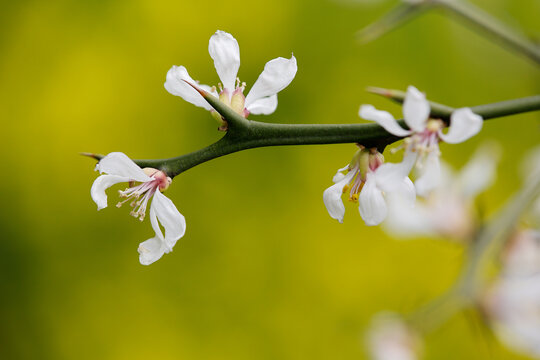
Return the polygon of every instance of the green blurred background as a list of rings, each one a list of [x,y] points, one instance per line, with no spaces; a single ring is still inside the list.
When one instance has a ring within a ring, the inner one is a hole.
[[[408,313],[446,290],[457,276],[463,253],[459,245],[428,239],[401,241],[387,237],[379,228],[365,227],[354,204],[348,204],[344,225],[329,218],[321,198],[337,168],[348,162],[356,149],[353,145],[265,148],[246,151],[205,163],[177,177],[167,193],[187,219],[187,232],[171,253],[147,268],[138,263],[137,244],[153,235],[148,219],[142,224],[130,217],[127,209],[112,206],[98,213],[88,191],[95,177],[94,162],[78,155],[81,150],[102,153],[121,151],[134,158],[162,158],[188,153],[220,138],[211,115],[167,93],[163,87],[166,71],[173,65],[185,65],[193,77],[211,85],[219,82],[207,50],[209,37],[218,29],[232,33],[240,43],[242,65],[238,76],[251,87],[267,60],[294,52],[300,66],[294,82],[279,95],[280,104],[274,116],[252,117],[262,121],[304,123],[356,123],[359,104],[370,103],[399,115],[400,107],[362,91],[368,85],[402,89],[412,83],[434,100],[455,106],[475,105],[539,93],[540,72],[531,61],[496,45],[440,13],[430,13],[369,45],[355,43],[354,33],[389,10],[396,2],[311,1],[303,0],[208,2],[134,0],[64,1],[3,1],[0,16],[0,111],[3,155],[0,282],[0,359],[365,359],[363,335],[373,315],[384,309]],[[477,145],[488,139],[499,139],[505,150],[497,183],[480,199],[489,211],[495,211],[520,185],[517,167],[523,154],[540,141],[538,112],[490,121],[480,135],[459,146],[442,146],[443,158],[460,167]],[[458,316],[427,337],[426,359],[484,358],[516,359],[520,358],[496,343],[466,316]],[[539,35],[540,0],[476,0],[476,4],[511,25]]]

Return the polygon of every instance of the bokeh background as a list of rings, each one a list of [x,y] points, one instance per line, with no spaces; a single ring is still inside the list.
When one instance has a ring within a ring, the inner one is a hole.
[[[187,232],[171,253],[147,268],[138,263],[137,244],[154,235],[147,219],[143,224],[113,206],[98,212],[88,193],[95,176],[94,161],[77,155],[82,151],[102,153],[121,151],[134,158],[161,158],[183,154],[210,144],[221,136],[211,115],[167,93],[163,87],[166,71],[173,65],[185,65],[193,77],[211,85],[219,82],[207,50],[209,37],[218,29],[232,33],[240,43],[242,65],[238,76],[251,87],[267,60],[294,52],[300,66],[294,82],[279,95],[280,106],[274,116],[253,118],[270,122],[315,123],[356,123],[359,104],[367,102],[401,115],[400,107],[362,91],[368,85],[402,89],[412,83],[434,100],[454,106],[476,105],[539,93],[540,71],[531,61],[496,45],[440,13],[430,13],[375,42],[362,46],[355,41],[355,32],[388,11],[396,1],[318,1],[296,0],[211,2],[130,0],[54,1],[3,1],[0,16],[0,112],[2,139],[0,286],[0,359],[364,359],[364,334],[374,314],[386,310],[408,313],[445,291],[458,275],[463,253],[461,246],[433,238],[403,241],[387,237],[379,228],[365,227],[354,204],[348,204],[344,225],[329,218],[322,201],[322,191],[329,186],[336,169],[347,163],[355,151],[353,144],[253,149],[204,163],[177,177],[167,193],[187,219]],[[489,121],[480,135],[459,146],[442,145],[444,158],[459,168],[482,141],[495,138],[505,148],[497,182],[481,199],[484,208],[493,213],[520,185],[518,163],[527,150],[540,142],[538,112]],[[487,358],[521,359],[480,329],[474,319],[460,314],[426,338],[426,359]],[[526,33],[540,34],[539,0],[474,0],[475,4]]]

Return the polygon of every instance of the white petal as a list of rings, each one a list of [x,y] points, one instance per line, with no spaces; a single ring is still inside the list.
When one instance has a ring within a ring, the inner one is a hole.
[[[454,144],[463,142],[464,141],[479,133],[483,125],[483,121],[482,117],[473,113],[468,107],[455,110],[451,115],[449,129],[447,134],[442,133],[442,131],[439,131],[439,137],[445,142]]]
[[[388,209],[382,192],[376,185],[374,174],[368,172],[367,179],[359,195],[359,211],[362,218],[365,221],[366,225],[372,226],[380,224],[387,216]]]
[[[402,128],[391,114],[385,111],[381,111],[376,109],[371,105],[361,105],[359,112],[359,116],[364,119],[377,122],[381,126],[390,133],[394,135],[403,137],[411,134],[411,131]]]
[[[276,110],[278,103],[277,94],[267,97],[261,98],[251,102],[246,108],[251,113],[256,115],[261,114],[267,115],[272,113]]]
[[[209,52],[211,57],[214,61],[214,65],[224,88],[228,90],[230,94],[235,88],[235,84],[240,64],[240,52],[238,42],[231,34],[218,30],[215,34],[211,36],[209,43]]]
[[[156,190],[151,206],[151,211],[155,211],[157,218],[165,230],[164,241],[170,248],[169,252],[175,244],[177,240],[185,234],[186,224],[184,216],[179,212],[171,200],[160,192]],[[155,230],[154,224],[152,224],[154,228]]]
[[[184,217],[178,211],[170,199],[165,196],[158,190],[154,195],[150,209],[150,219],[152,227],[156,233],[155,237],[147,240],[140,244],[138,250],[140,263],[144,265],[148,265],[156,261],[162,257],[164,253],[169,253],[179,238],[184,235],[186,226]],[[166,231],[164,236],[159,224],[160,222]]]
[[[346,175],[338,182],[326,189],[323,194],[323,201],[326,207],[328,212],[331,217],[337,220],[342,224],[345,212],[345,208],[341,197],[343,193],[343,189],[354,177],[356,171],[351,171]]]
[[[407,201],[406,196],[392,196],[388,199],[389,209],[389,213],[384,225],[384,230],[393,236],[406,238],[422,236],[432,236],[437,235],[437,233],[432,222],[431,214],[429,209],[421,203],[417,203],[413,206],[408,199]]]
[[[291,59],[287,59],[280,57],[267,62],[262,73],[260,75],[246,97],[245,103],[247,108],[258,99],[274,95],[289,85],[294,78],[297,71],[297,64],[295,56],[291,56]]]
[[[125,177],[135,181],[144,182],[152,180],[149,176],[147,176],[141,168],[137,165],[125,154],[120,152],[113,152],[110,153],[100,160],[96,166],[96,170],[99,170],[100,173],[106,173],[112,175],[116,175]]]
[[[417,152],[406,151],[402,162],[397,164],[393,163],[385,163],[377,168],[375,172],[378,187],[387,192],[393,191],[402,186],[403,181],[407,178],[415,163],[417,156]]]
[[[347,170],[349,167],[348,163],[347,165],[337,170],[337,171],[332,180],[335,183],[342,181],[345,177],[347,175],[343,174],[343,171]]]
[[[413,207],[416,201],[416,190],[414,185],[410,178],[407,177],[401,181],[398,186],[394,191],[387,193],[387,198],[397,196],[407,205]]]
[[[94,182],[91,188],[91,196],[94,201],[97,205],[99,210],[107,207],[107,196],[105,190],[114,185],[121,182],[127,182],[131,180],[130,178],[116,175],[100,175]]]
[[[166,251],[166,247],[164,245],[163,241],[157,236],[147,240],[141,243],[138,248],[139,260],[142,265],[149,265],[160,259]]]
[[[212,93],[209,86],[199,84],[191,78],[184,66],[174,66],[167,72],[166,81],[164,84],[166,90],[173,95],[181,97],[186,101],[210,111],[213,108],[206,101],[193,87],[186,83],[186,81],[199,87],[208,92]]]
[[[418,195],[424,197],[428,196],[430,192],[434,189],[439,186],[441,174],[440,161],[438,151],[431,151],[427,156],[427,157],[423,163],[420,171],[421,173],[420,177],[415,181],[415,185]]]
[[[494,145],[485,145],[476,151],[472,158],[461,171],[457,180],[462,194],[466,197],[473,197],[487,188],[492,184],[496,176],[496,167],[500,152],[500,149]]]
[[[429,103],[426,99],[425,95],[418,90],[413,86],[409,86],[406,95],[403,105],[403,111],[404,119],[409,128],[417,132],[421,132],[425,129],[430,112],[430,107]]]

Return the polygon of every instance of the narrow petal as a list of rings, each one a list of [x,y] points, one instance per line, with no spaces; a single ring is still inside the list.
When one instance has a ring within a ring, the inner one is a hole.
[[[166,81],[164,84],[166,90],[173,95],[181,97],[186,101],[210,111],[212,108],[200,94],[191,86],[187,82],[198,86],[209,92],[210,87],[206,85],[201,85],[191,78],[184,66],[174,66],[167,72]]]
[[[418,195],[424,197],[428,196],[430,192],[434,189],[439,185],[441,176],[440,161],[438,151],[430,152],[422,165],[420,177],[415,181],[415,185]]]
[[[157,218],[165,230],[165,234],[164,238],[165,242],[171,251],[177,240],[181,238],[185,234],[186,224],[184,216],[179,212],[171,200],[164,195],[160,191],[156,191],[151,206],[151,210],[155,211]]]
[[[342,224],[345,212],[345,208],[341,197],[343,193],[343,188],[354,178],[355,172],[351,170],[348,174],[341,178],[341,180],[328,188],[324,191],[323,196],[323,201],[326,207],[329,214],[332,218],[337,220]]]
[[[409,128],[416,132],[421,132],[425,129],[430,112],[430,107],[429,103],[426,99],[425,95],[413,86],[409,86],[406,95],[403,105],[403,111],[404,119]]]
[[[294,78],[297,71],[297,64],[295,56],[291,56],[291,59],[287,59],[280,57],[267,62],[263,71],[258,78],[251,89],[246,98],[245,104],[248,109],[250,105],[259,99],[277,94],[280,91],[287,87]]]
[[[479,133],[483,125],[483,119],[481,116],[474,113],[468,107],[455,110],[451,115],[449,129],[447,134],[442,133],[442,131],[439,131],[439,137],[445,142],[453,144],[462,142]]]
[[[139,260],[142,265],[149,265],[160,259],[166,251],[166,249],[164,245],[163,240],[157,236],[147,240],[141,243],[138,248]]]
[[[214,61],[214,65],[224,88],[228,90],[230,94],[235,88],[235,84],[240,64],[240,52],[237,40],[230,34],[226,32],[218,30],[215,34],[211,36],[209,43],[209,52],[211,57]]]
[[[381,111],[376,109],[371,105],[361,105],[359,112],[359,116],[364,119],[374,121],[384,128],[385,130],[394,135],[403,137],[411,134],[411,131],[402,128],[399,124],[391,114],[385,111]]]
[[[377,186],[386,192],[391,192],[402,186],[403,181],[407,178],[415,163],[417,158],[417,152],[406,151],[402,162],[397,164],[393,163],[385,163],[377,168],[375,172],[377,182]]]
[[[125,154],[120,152],[112,152],[102,158],[96,166],[96,168],[100,173],[104,173],[121,176],[137,181],[142,182],[150,181],[151,178],[145,174],[143,170],[137,165]]]
[[[490,186],[496,178],[496,167],[500,153],[500,149],[495,145],[485,145],[477,150],[473,156],[460,172],[459,176],[457,179],[461,193],[466,197],[472,198]]]
[[[368,226],[378,225],[386,218],[388,210],[382,191],[378,188],[377,189],[375,178],[373,173],[367,173],[367,179],[360,193],[359,200],[359,211],[362,218]]]
[[[249,112],[256,115],[259,114],[267,115],[272,113],[276,110],[278,103],[277,94],[274,95],[258,99],[252,102],[246,107]]]
[[[105,192],[108,188],[118,183],[123,182],[127,182],[131,180],[130,178],[116,175],[100,175],[94,182],[91,188],[91,196],[94,201],[97,205],[99,210],[107,207],[107,196]]]
[[[349,164],[347,164],[347,165],[337,170],[337,171],[332,180],[335,183],[337,183],[341,181],[345,178],[346,175],[342,173],[349,168]]]

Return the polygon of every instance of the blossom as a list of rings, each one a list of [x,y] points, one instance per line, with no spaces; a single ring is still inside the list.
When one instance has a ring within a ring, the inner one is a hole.
[[[386,231],[396,236],[403,237],[432,236],[442,236],[462,240],[470,238],[476,228],[476,218],[473,210],[474,198],[492,184],[496,175],[496,166],[500,148],[492,144],[486,144],[478,149],[470,160],[457,174],[452,171],[448,165],[442,164],[442,177],[437,187],[422,201],[417,201],[412,207],[409,202],[395,197],[389,207],[389,215],[384,227]]]
[[[155,236],[141,243],[138,248],[140,264],[148,265],[160,259],[164,253],[169,253],[173,248],[177,240],[181,238],[185,232],[186,225],[184,216],[180,213],[170,199],[162,194],[169,186],[172,180],[164,172],[157,169],[149,168],[142,169],[124,154],[120,152],[113,152],[102,158],[96,166],[96,170],[106,174],[98,177],[94,182],[91,189],[91,197],[97,205],[99,211],[107,206],[107,200],[106,189],[118,183],[129,182],[129,187],[123,191],[119,191],[120,197],[125,199],[118,203],[116,207],[121,207],[124,203],[131,201],[130,205],[133,209],[130,214],[142,221],[145,217],[148,202],[152,199],[150,207],[150,222],[155,232]],[[164,230],[164,234],[160,227],[160,223]]]
[[[496,334],[503,343],[520,352],[538,358],[540,358],[540,232],[531,229],[518,231],[511,240],[503,258],[504,269],[497,280],[486,294],[483,300],[484,309]]]
[[[372,326],[368,334],[367,341],[367,346],[373,360],[413,360],[417,359],[422,347],[421,341],[418,335],[400,318],[396,314],[384,313],[376,316],[372,323]]]
[[[387,215],[387,198],[395,193],[400,193],[406,199],[413,202],[416,196],[414,186],[409,178],[401,172],[402,169],[392,164],[383,164],[385,158],[375,149],[366,149],[361,147],[354,156],[350,164],[338,170],[333,179],[334,184],[325,190],[323,194],[323,200],[330,216],[342,223],[344,218],[345,208],[341,198],[343,193],[349,191],[349,201],[359,202],[359,213],[367,225],[377,225],[383,221]],[[347,175],[342,173],[347,170]]]
[[[451,113],[449,131],[445,134],[442,130],[445,125],[443,121],[438,119],[430,119],[430,106],[424,94],[413,86],[409,85],[403,105],[403,114],[404,120],[409,129],[403,129],[393,116],[389,112],[377,110],[371,105],[361,105],[359,112],[360,117],[376,122],[391,134],[401,137],[406,137],[404,141],[405,152],[404,159],[411,157],[414,161],[404,160],[403,165],[415,164],[421,175],[415,180],[415,185],[418,195],[425,196],[440,182],[440,154],[439,145],[440,141],[453,144],[462,142],[477,134],[481,130],[483,123],[482,117],[474,113],[468,108],[460,108]],[[407,169],[409,172],[413,167]]]
[[[240,64],[240,54],[238,42],[231,34],[218,30],[209,40],[209,52],[221,82],[219,86],[219,94],[214,87],[199,84],[191,78],[184,66],[173,66],[168,72],[166,77],[165,88],[169,93],[181,97],[185,100],[197,106],[213,111],[212,108],[196,90],[187,83],[194,84],[216,97],[222,102],[226,104],[243,117],[247,117],[250,113],[267,115],[273,113],[277,107],[277,93],[287,87],[294,78],[297,71],[297,64],[294,55],[289,59],[279,57],[269,61],[247,95],[242,94],[247,84],[241,83],[237,76]]]

